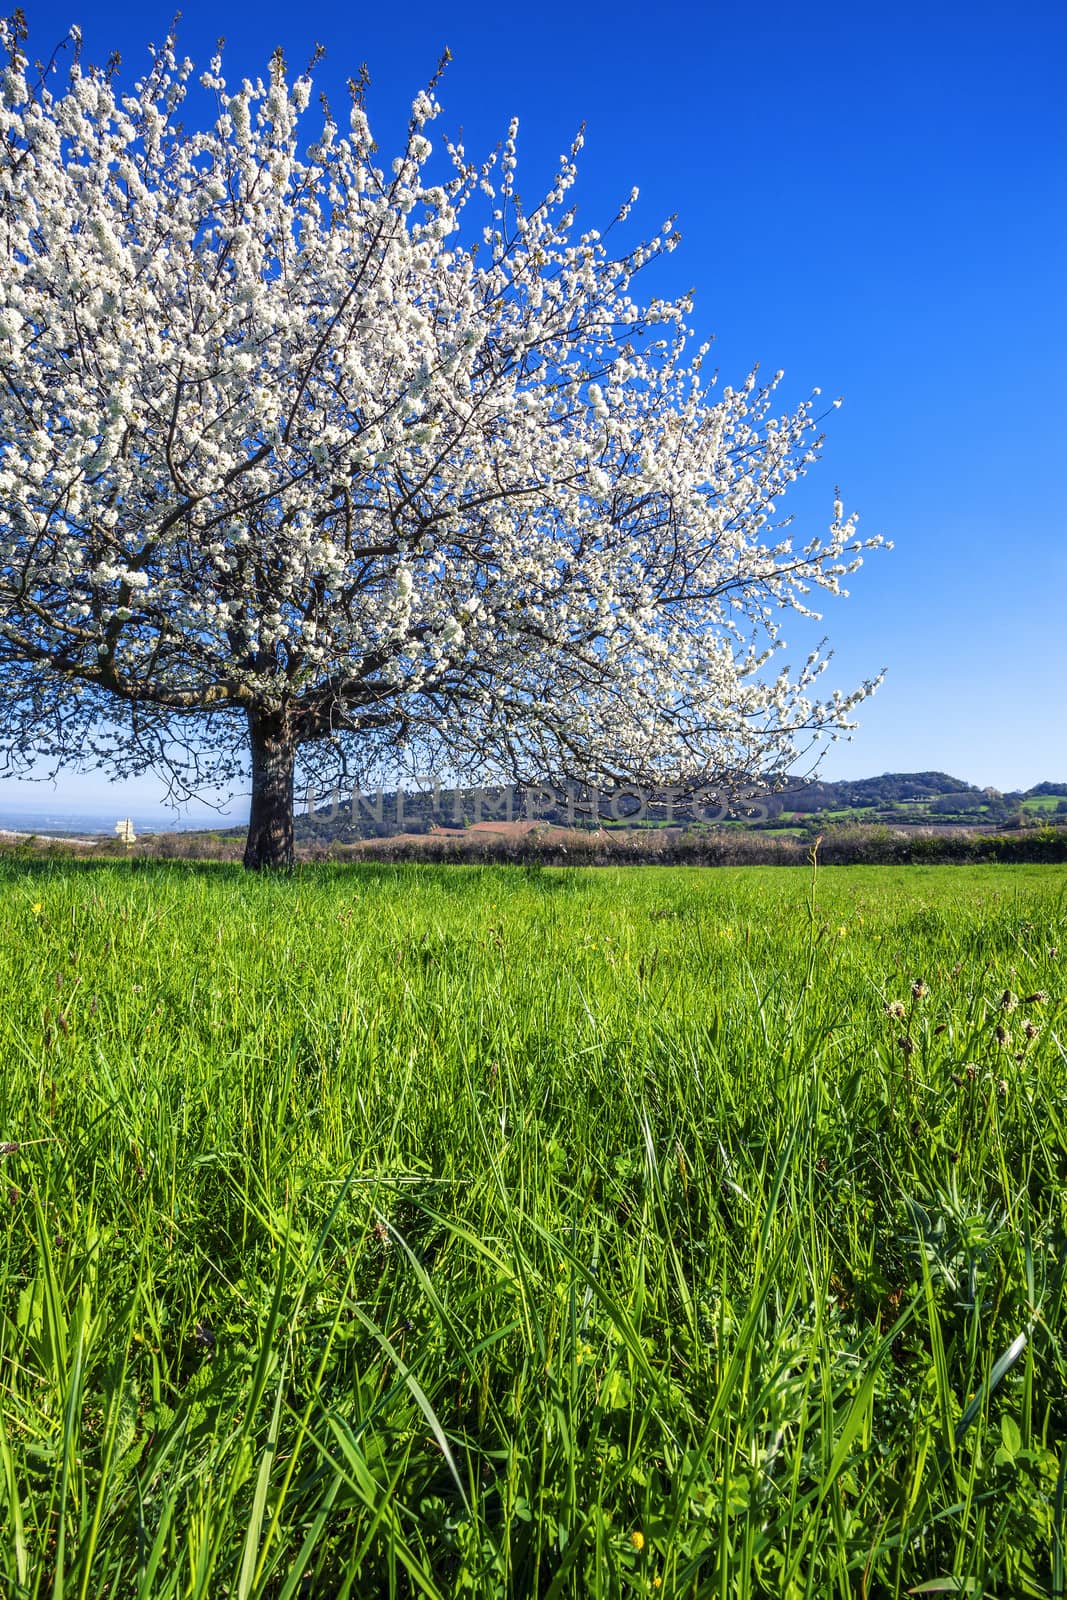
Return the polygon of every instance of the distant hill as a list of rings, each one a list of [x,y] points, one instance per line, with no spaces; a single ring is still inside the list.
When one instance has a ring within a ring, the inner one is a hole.
[[[511,823],[531,816],[544,825],[602,827],[733,827],[759,830],[813,832],[828,826],[854,823],[887,824],[892,826],[1014,828],[1067,820],[1067,784],[1042,783],[1023,793],[1002,794],[993,788],[981,789],[942,772],[888,773],[865,779],[836,781],[787,778],[760,791],[757,807],[740,806],[724,814],[682,801],[670,806],[654,800],[638,814],[622,790],[614,803],[606,796],[595,816],[574,805],[545,803],[544,797],[521,790],[445,790],[436,794],[392,791],[319,808],[297,816],[297,841],[322,844],[442,830],[462,830],[481,823]]]
[[[986,828],[992,830],[1048,824],[1067,825],[1067,782],[1042,781],[1027,790],[1003,794],[993,788],[980,788],[942,772],[930,771],[835,781],[796,776],[765,786],[755,815],[742,808],[724,815],[678,802],[673,808],[652,802],[641,816],[625,816],[634,804],[621,796],[614,808],[606,798],[599,816],[530,800],[523,789],[512,790],[510,812],[505,793],[472,789],[434,793],[391,792],[343,802],[297,813],[297,841],[306,844],[353,843],[361,839],[464,829],[480,823],[519,821],[530,815],[543,824],[570,827],[720,827],[812,835],[829,827],[865,823],[901,826]],[[64,812],[53,803],[36,813],[21,805],[8,811],[0,803],[0,830],[45,836],[112,835],[116,814]],[[131,812],[138,835],[194,831],[235,838],[243,836],[245,825],[231,818],[183,820],[175,826],[163,813],[141,813],[134,807]]]

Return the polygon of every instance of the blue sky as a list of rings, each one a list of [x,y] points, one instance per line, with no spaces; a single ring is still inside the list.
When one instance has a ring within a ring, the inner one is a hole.
[[[462,127],[469,152],[491,148],[517,113],[526,196],[549,174],[580,121],[588,124],[578,204],[591,227],[607,221],[634,183],[642,189],[638,215],[650,231],[676,213],[684,245],[658,269],[657,293],[696,287],[695,329],[714,344],[724,381],[739,381],[754,361],[786,372],[785,398],[798,401],[816,384],[846,402],[830,420],[826,457],[797,507],[824,521],[837,482],[865,532],[884,532],[896,550],[872,558],[824,624],[838,652],[830,672],[843,688],[886,666],[886,685],[863,709],[854,742],[829,749],[822,770],[829,777],[936,768],[1006,789],[1067,775],[1067,690],[1063,614],[1067,556],[1064,474],[1067,461],[1067,124],[1062,87],[1067,58],[1067,11],[1059,4],[917,6],[659,5],[430,6],[230,5],[185,4],[178,43],[200,64],[223,34],[228,77],[260,74],[277,43],[300,68],[318,41],[328,50],[316,81],[342,99],[344,80],[365,60],[371,71],[371,121],[385,153],[446,44],[455,57],[439,91],[449,132]],[[32,54],[46,55],[73,21],[81,23],[90,60],[120,50],[128,71],[141,69],[148,40],[165,35],[173,4],[26,0]],[[42,801],[142,811],[158,791],[146,781],[111,787],[104,778],[72,777]],[[1,782],[0,805],[37,801],[37,790]]]

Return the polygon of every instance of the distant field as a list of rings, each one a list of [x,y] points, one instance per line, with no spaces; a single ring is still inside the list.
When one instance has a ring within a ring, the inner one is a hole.
[[[1063,1596],[1067,1442],[1067,867],[727,869],[364,866],[303,868],[291,881],[252,880],[227,865],[28,861],[0,860],[0,1169],[0,1596],[106,1597],[677,1596],[803,1600],[924,1594]]]

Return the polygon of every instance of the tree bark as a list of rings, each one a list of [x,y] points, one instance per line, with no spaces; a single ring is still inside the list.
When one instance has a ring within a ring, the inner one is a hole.
[[[243,861],[245,868],[252,870],[290,870],[294,862],[294,775],[296,744],[290,724],[284,713],[268,713],[251,708],[248,713],[252,767],[252,785],[249,827]]]

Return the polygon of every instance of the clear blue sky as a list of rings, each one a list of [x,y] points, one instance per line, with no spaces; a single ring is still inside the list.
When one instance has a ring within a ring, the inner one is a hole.
[[[606,221],[634,183],[648,230],[676,212],[684,244],[659,271],[659,293],[696,286],[696,330],[714,337],[724,380],[740,380],[753,361],[786,371],[786,398],[799,399],[815,384],[846,403],[831,419],[826,457],[803,505],[821,517],[837,482],[867,531],[894,539],[895,552],[873,558],[825,621],[838,655],[830,671],[844,688],[885,665],[890,673],[851,744],[832,747],[822,770],[830,777],[933,768],[1006,789],[1067,777],[1067,674],[1065,663],[1067,412],[1067,101],[1067,12],[1061,3],[900,5],[629,5],[458,6],[222,4],[188,0],[179,29],[180,48],[201,64],[222,33],[228,77],[260,74],[277,43],[300,68],[318,41],[328,50],[317,81],[341,100],[344,80],[364,60],[371,70],[370,117],[385,154],[445,45],[455,56],[439,92],[449,131],[462,127],[471,154],[493,145],[517,113],[527,197],[584,120],[588,126],[578,201],[590,226]],[[73,21],[81,23],[90,60],[121,50],[127,70],[140,70],[147,41],[166,34],[172,1],[26,0],[32,54],[46,55]],[[74,779],[56,797],[135,810],[156,792],[142,781],[109,791],[103,779]],[[14,786],[0,783],[0,805],[16,799]]]

